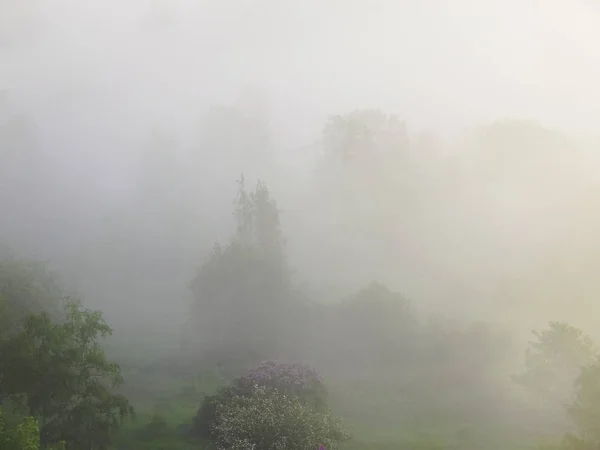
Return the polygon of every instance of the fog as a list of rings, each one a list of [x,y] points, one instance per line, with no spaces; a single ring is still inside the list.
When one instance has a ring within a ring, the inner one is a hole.
[[[375,280],[404,295],[420,314],[500,323],[523,343],[531,328],[559,319],[595,331],[600,218],[595,207],[600,194],[597,118],[600,114],[600,8],[594,1],[344,0],[317,1],[231,0],[22,1],[0,0],[0,240],[15,253],[47,262],[73,294],[103,311],[116,330],[140,341],[150,331],[176,347],[195,298],[190,284],[217,241],[226,244],[235,229],[232,204],[241,174],[252,191],[258,178],[264,181],[277,205],[294,283],[312,300],[333,304]],[[324,131],[330,116],[371,120],[352,111],[372,109],[396,115],[399,122],[374,120],[367,143],[356,141],[358,156],[346,162]]]

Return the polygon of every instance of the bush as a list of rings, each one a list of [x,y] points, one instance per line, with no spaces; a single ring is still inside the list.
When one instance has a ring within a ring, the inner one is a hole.
[[[289,364],[276,361],[267,361],[250,370],[243,376],[237,378],[229,385],[218,390],[216,394],[206,397],[194,420],[192,432],[195,436],[213,441],[218,445],[234,445],[229,441],[233,438],[227,424],[244,419],[252,408],[256,417],[245,427],[240,428],[237,433],[257,444],[254,439],[267,439],[271,446],[266,448],[278,448],[281,443],[279,439],[296,442],[301,435],[304,440],[322,437],[323,442],[343,442],[346,436],[342,430],[341,424],[333,419],[327,406],[327,391],[321,378],[314,369],[302,364]],[[281,410],[274,412],[268,409],[276,406]],[[264,428],[266,423],[271,424],[266,429],[260,429],[261,422]],[[286,427],[296,430],[292,435]],[[285,448],[292,448],[288,442]],[[313,421],[320,421],[318,426]],[[260,412],[262,407],[267,408]]]
[[[321,378],[314,369],[302,364],[288,364],[275,361],[267,361],[252,369],[244,376],[234,380],[234,385],[242,392],[249,393],[253,391],[255,385],[277,390],[282,393],[295,396],[299,398],[309,406],[318,410],[324,410],[327,406],[327,391]]]
[[[274,450],[282,449],[291,450],[317,449],[320,443],[329,449],[335,449],[350,438],[343,426],[341,420],[333,418],[328,410],[318,411],[296,396],[263,386],[255,385],[252,389],[250,396],[236,396],[227,403],[218,405],[216,417],[212,429],[216,446],[220,450],[252,450],[256,448]]]
[[[327,407],[327,391],[321,378],[314,369],[302,364],[291,364],[274,361],[267,361],[248,371],[246,375],[234,379],[230,385],[220,388],[215,394],[206,396],[193,422],[192,434],[201,438],[208,439],[212,437],[212,428],[215,421],[218,405],[226,404],[236,397],[241,396],[247,397],[251,396],[255,385],[261,386],[271,390],[276,390],[281,393],[297,397],[308,406],[318,411],[325,411]]]

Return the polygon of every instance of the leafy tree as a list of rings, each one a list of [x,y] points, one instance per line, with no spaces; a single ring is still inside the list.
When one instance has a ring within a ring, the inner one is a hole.
[[[403,246],[398,237],[422,214],[422,203],[414,200],[421,195],[421,190],[414,188],[423,185],[423,175],[415,170],[417,161],[410,150],[408,134],[405,124],[397,117],[378,110],[361,109],[344,114],[330,117],[324,126],[321,135],[323,153],[316,163],[314,179],[308,199],[312,211],[311,224],[303,233],[314,233],[309,239],[315,246],[309,253],[319,252],[321,260],[317,266],[311,262],[309,270],[315,270],[315,276],[321,267],[332,268],[333,283],[345,284],[350,277],[382,277],[382,272],[373,267],[392,267],[398,264],[398,255],[391,256],[389,248]],[[338,280],[336,274],[342,274]]]
[[[578,431],[577,436],[570,437],[572,442],[578,441],[588,444],[590,448],[597,448],[600,444],[600,360],[596,360],[593,364],[586,365],[582,368],[581,373],[576,382],[576,395],[574,403],[568,407],[569,416],[574,420]]]
[[[4,421],[2,408],[0,406],[0,448],[4,450],[40,450],[40,442],[39,423],[34,417],[26,417],[21,423],[17,425],[16,429],[8,429]],[[65,446],[64,441],[52,446],[47,450],[65,450]]]
[[[111,329],[103,320],[101,312],[84,310],[80,304],[74,302],[67,305],[61,322],[54,322],[48,313],[34,314],[25,319],[19,331],[0,342],[0,398],[18,401],[22,398],[30,414],[40,420],[41,440],[43,446],[62,441],[66,441],[68,449],[88,448],[104,450],[110,446],[113,432],[118,429],[122,420],[133,414],[133,409],[124,397],[112,394],[111,389],[122,383],[119,366],[108,361],[97,340],[111,334]]]
[[[236,232],[227,247],[216,244],[213,251],[192,283],[192,290],[195,297],[190,324],[200,343],[202,352],[205,356],[213,354],[222,359],[228,359],[246,354],[252,359],[263,359],[272,355],[280,339],[283,326],[281,322],[291,290],[291,280],[280,227],[277,207],[264,183],[258,182],[254,191],[247,192],[243,179],[239,182],[239,188],[235,203]]]
[[[298,345],[306,346],[308,354],[304,357],[317,358],[320,364],[343,371],[352,370],[357,364],[361,366],[361,372],[368,371],[383,373],[405,363],[417,341],[416,334],[419,330],[419,323],[409,300],[402,294],[391,290],[377,282],[372,282],[338,303],[317,306],[308,323],[303,323],[304,335]]]
[[[520,375],[513,377],[515,381],[529,390],[536,398],[544,403],[565,406],[572,402],[575,394],[575,383],[581,372],[582,368],[594,362],[597,355],[597,350],[591,338],[581,330],[565,322],[550,322],[548,328],[540,332],[534,331],[535,340],[531,342],[525,356],[525,372]],[[582,374],[584,380],[589,376],[587,371]]]
[[[372,282],[344,300],[340,306],[339,313],[362,321],[364,327],[368,333],[376,332],[382,335],[384,339],[390,340],[389,332],[403,337],[407,332],[412,334],[417,324],[415,314],[408,299],[400,293],[392,291],[384,285],[378,282]]]
[[[323,139],[326,153],[338,157],[347,162],[364,154],[381,155],[400,152],[406,149],[408,145],[407,131],[404,123],[394,115],[389,115],[381,111],[373,109],[356,110],[344,115],[337,115],[330,117],[323,130]]]
[[[593,363],[582,366],[581,372],[575,383],[576,387],[575,399],[571,405],[567,405],[567,412],[569,417],[573,420],[575,427],[574,432],[566,433],[562,439],[552,445],[539,446],[540,450],[597,450],[600,446],[600,360],[596,359]]]
[[[255,385],[250,396],[236,396],[229,402],[218,406],[215,424],[213,428],[216,439],[216,447],[220,450],[249,450],[257,448],[272,450],[286,449],[293,450],[317,449],[320,444],[324,444],[326,448],[335,449],[350,439],[340,419],[334,418],[329,411],[319,412],[304,403],[297,397],[261,386]]]

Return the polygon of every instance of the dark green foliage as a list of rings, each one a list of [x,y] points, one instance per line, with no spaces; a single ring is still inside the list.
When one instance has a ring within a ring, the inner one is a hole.
[[[111,328],[103,321],[101,312],[84,310],[79,303],[69,303],[61,322],[54,322],[46,312],[29,316],[18,332],[1,342],[0,363],[0,392],[6,398],[23,398],[30,414],[40,419],[41,439],[42,445],[65,441],[68,449],[91,448],[102,450],[109,447],[114,431],[118,429],[123,419],[131,415],[134,410],[123,396],[111,394],[111,389],[122,383],[119,366],[107,360],[97,340],[111,334]]]
[[[40,433],[38,421],[32,417],[25,417],[22,422],[12,429],[7,427],[4,420],[4,412],[0,406],[0,449],[5,450],[40,450]],[[65,442],[60,442],[46,448],[48,450],[65,450]]]
[[[211,439],[212,435],[212,427],[216,417],[218,405],[226,403],[232,399],[236,394],[235,388],[229,386],[220,389],[217,393],[205,397],[196,415],[193,419],[191,434],[197,438],[206,439]]]

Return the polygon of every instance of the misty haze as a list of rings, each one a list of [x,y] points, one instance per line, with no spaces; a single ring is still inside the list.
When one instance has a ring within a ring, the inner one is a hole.
[[[595,450],[600,444],[600,333],[596,316],[600,311],[600,132],[600,3],[587,0],[307,0],[299,3],[286,0],[0,0],[0,450],[303,450],[482,449]]]

